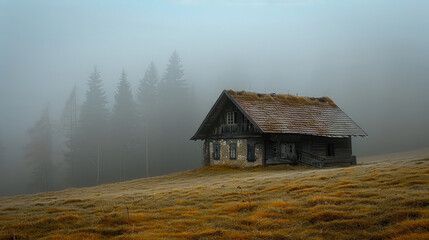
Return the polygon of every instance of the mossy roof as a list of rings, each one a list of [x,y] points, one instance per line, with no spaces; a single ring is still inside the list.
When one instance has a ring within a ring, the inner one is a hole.
[[[236,106],[252,123],[262,133],[299,134],[332,137],[367,136],[367,134],[328,97],[319,97],[321,98],[297,96],[288,94],[260,93],[242,91],[224,90],[221,95],[192,139],[202,139],[207,138],[211,128],[217,124],[213,121],[219,117],[213,115],[219,114],[222,111],[213,111],[219,109],[226,98],[233,102]]]

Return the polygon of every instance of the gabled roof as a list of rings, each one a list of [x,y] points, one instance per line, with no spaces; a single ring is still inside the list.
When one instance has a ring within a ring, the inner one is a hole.
[[[212,128],[216,123],[217,116],[220,112],[225,101],[232,101],[237,108],[245,115],[258,130],[261,133],[301,134],[330,137],[367,136],[367,134],[328,97],[317,98],[296,96],[287,94],[266,94],[240,91],[224,90],[214,105],[196,133],[191,139],[194,140],[207,138]]]

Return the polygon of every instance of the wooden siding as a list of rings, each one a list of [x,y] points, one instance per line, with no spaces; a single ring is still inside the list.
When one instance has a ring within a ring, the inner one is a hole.
[[[237,107],[231,102],[227,102],[225,106],[220,113],[217,118],[216,123],[211,132],[211,137],[230,138],[230,137],[239,138],[246,137],[250,135],[252,136],[256,136],[260,137],[262,135],[257,132],[255,127],[248,121],[244,121],[245,117]],[[226,116],[228,112],[236,112],[236,124],[227,124],[226,120]]]
[[[281,151],[280,146],[281,143],[295,143],[295,149],[298,155],[300,151],[303,151],[325,158],[325,165],[346,164],[350,164],[352,160],[351,137],[343,138],[333,138],[313,136],[303,135],[281,134],[271,134],[266,140],[266,164],[289,163],[294,163],[297,159],[290,159],[288,160],[280,158]],[[333,144],[334,156],[328,156],[328,144]],[[274,152],[274,145],[276,145],[277,150],[276,155]]]
[[[315,138],[311,146],[311,150],[313,154],[323,157],[325,157],[325,164],[329,165],[351,163],[352,159],[351,154],[352,156],[351,147],[351,138],[349,137],[347,138]],[[334,148],[334,156],[328,156],[328,144],[333,144]]]

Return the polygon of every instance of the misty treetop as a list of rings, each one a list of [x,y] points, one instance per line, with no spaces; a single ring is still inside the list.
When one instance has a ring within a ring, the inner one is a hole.
[[[185,98],[187,94],[187,85],[186,80],[182,77],[184,77],[184,72],[182,64],[179,56],[175,50],[171,55],[164,74],[160,83],[159,89],[160,101],[164,104],[172,106],[176,104],[181,104],[184,102],[180,100]]]
[[[175,90],[179,89],[183,89],[186,88],[186,80],[182,78],[184,77],[184,72],[182,64],[181,66],[181,61],[179,56],[175,50],[170,57],[166,70],[162,79],[163,88],[164,87],[170,87]]]
[[[107,98],[103,89],[102,79],[99,71],[95,67],[93,72],[90,75],[87,82],[88,88],[86,95],[86,99],[82,107],[80,122],[80,125],[88,125],[88,127],[95,127],[96,124],[100,126],[97,128],[101,128],[103,123],[106,121],[109,114],[109,110],[106,106],[107,102]]]
[[[152,61],[147,69],[143,78],[140,82],[137,93],[138,112],[144,124],[151,124],[149,123],[154,117],[154,113],[156,112],[158,97],[158,84],[159,82],[157,70],[155,65]]]
[[[122,144],[127,144],[127,142],[135,130],[137,121],[136,106],[132,93],[131,87],[129,82],[128,82],[126,73],[123,71],[120,78],[115,96],[115,100],[112,112],[112,116],[111,118],[113,131],[116,133],[114,136],[122,140]]]

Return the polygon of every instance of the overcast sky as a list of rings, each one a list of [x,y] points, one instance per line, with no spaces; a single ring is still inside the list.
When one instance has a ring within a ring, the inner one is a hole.
[[[261,92],[288,93],[311,96],[329,96],[369,134],[368,138],[356,140],[355,153],[363,155],[428,146],[429,98],[427,92],[429,88],[429,1],[401,1],[395,0],[369,1],[265,0],[205,1],[201,0],[165,1],[15,1],[1,0],[0,6],[0,129],[8,145],[15,141],[24,144],[25,132],[39,116],[42,108],[49,102],[52,106],[52,118],[57,118],[72,87],[77,86],[81,102],[86,90],[85,83],[95,64],[101,72],[110,104],[122,69],[126,70],[134,90],[150,62],[154,61],[162,75],[171,52],[177,50],[182,60],[188,82],[197,92],[202,109],[201,118],[205,115],[221,91],[228,88]]]

